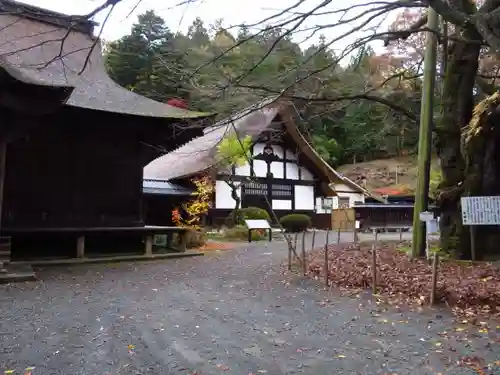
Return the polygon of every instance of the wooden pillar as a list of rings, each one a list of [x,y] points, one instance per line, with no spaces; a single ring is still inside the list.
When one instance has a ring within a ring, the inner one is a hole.
[[[152,234],[148,234],[145,238],[145,255],[148,256],[152,256],[153,252],[153,236]]]
[[[81,259],[85,257],[85,236],[79,236],[77,239],[77,258]]]
[[[183,230],[179,232],[179,252],[185,252],[187,249],[188,231],[187,230]]]
[[[174,233],[173,232],[170,232],[166,233],[166,248],[168,249],[172,249],[173,237]]]
[[[3,199],[4,185],[6,173],[6,154],[7,142],[4,140],[0,142],[0,237],[1,235],[2,222],[3,204]]]

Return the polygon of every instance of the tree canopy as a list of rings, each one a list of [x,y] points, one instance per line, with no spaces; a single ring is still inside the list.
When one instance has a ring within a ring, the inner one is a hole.
[[[106,61],[108,72],[117,83],[148,97],[164,102],[174,97],[186,100],[192,109],[219,113],[221,117],[287,89],[297,109],[297,116],[306,120],[308,132],[321,155],[333,165],[355,161],[369,160],[376,157],[406,154],[415,151],[418,131],[415,120],[419,105],[420,85],[418,81],[385,85],[384,97],[395,102],[391,108],[382,101],[369,100],[369,91],[378,89],[398,68],[400,61],[376,53],[368,46],[359,46],[348,64],[341,64],[340,60],[328,46],[324,37],[320,37],[318,43],[303,48],[293,40],[288,30],[270,26],[262,32],[253,35],[245,25],[233,32],[224,29],[222,20],[207,26],[199,17],[194,21],[186,34],[178,33],[174,35],[167,27],[164,20],[151,10],[138,17],[129,34],[107,45]],[[305,100],[319,96],[328,98],[347,97],[344,101]],[[366,93],[366,98],[356,96],[361,92]],[[412,118],[403,112],[411,112]]]

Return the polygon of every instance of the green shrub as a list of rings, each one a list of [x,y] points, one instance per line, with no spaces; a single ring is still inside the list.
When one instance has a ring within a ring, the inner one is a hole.
[[[299,232],[307,230],[311,225],[311,218],[304,214],[291,214],[284,216],[280,219],[280,223],[287,232]]]
[[[257,207],[250,207],[234,210],[230,213],[226,220],[226,226],[231,228],[237,225],[245,225],[244,220],[252,220],[263,219],[269,221],[271,220],[269,213],[265,210]]]
[[[224,231],[223,237],[227,240],[238,241],[248,241],[248,228],[245,226],[238,225]],[[264,230],[252,230],[252,241],[258,241],[262,240],[267,239],[267,232]]]

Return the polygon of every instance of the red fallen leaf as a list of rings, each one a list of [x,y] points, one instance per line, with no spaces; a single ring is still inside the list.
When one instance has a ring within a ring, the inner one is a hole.
[[[216,367],[221,370],[224,371],[228,371],[229,369],[229,367],[223,364],[217,364]]]
[[[452,307],[454,315],[473,324],[480,324],[476,317],[484,315],[500,317],[500,270],[495,266],[485,263],[477,264],[450,262],[442,262],[439,269],[437,296],[439,301]],[[411,261],[405,253],[397,250],[392,246],[382,245],[377,251],[377,286],[380,294],[390,298],[386,302],[417,304],[427,304],[431,289],[432,271],[431,267],[426,260]],[[370,288],[372,281],[372,262],[371,247],[355,245],[343,246],[333,245],[328,248],[329,254],[329,273],[328,277],[331,284],[345,289]],[[309,266],[309,274],[315,278],[324,278],[324,249],[315,249],[310,253]]]

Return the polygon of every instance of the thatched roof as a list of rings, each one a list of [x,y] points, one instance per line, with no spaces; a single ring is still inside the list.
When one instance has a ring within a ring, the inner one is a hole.
[[[230,117],[218,122],[212,127],[205,129],[205,134],[191,141],[177,149],[154,160],[144,168],[144,179],[156,179],[169,180],[193,175],[206,170],[214,166],[216,162],[217,145],[226,137],[236,129],[240,135],[246,135],[257,136],[268,127],[279,112],[279,107],[277,102],[268,101],[269,105],[266,106],[267,102],[252,106]]]
[[[248,108],[215,124],[212,128],[206,130],[205,135],[195,139],[174,151],[157,158],[144,168],[144,178],[170,180],[191,176],[205,171],[213,167],[217,168],[216,161],[217,145],[226,137],[236,130],[240,136],[250,135],[254,139],[260,134],[271,126],[274,119],[279,115],[288,133],[296,143],[301,153],[311,161],[323,175],[325,184],[340,183],[346,183],[359,189],[363,194],[368,192],[336,171],[326,162],[321,157],[298,129],[290,112],[291,107],[287,101],[270,99]],[[333,189],[332,184],[325,189]]]
[[[106,73],[102,56],[101,43],[92,36],[93,23],[82,19],[75,23],[74,18],[16,2],[3,0],[0,5],[2,13],[0,17],[0,67],[14,78],[22,82],[35,85],[73,88],[72,93],[66,104],[77,107],[133,115],[166,118],[192,118],[208,116],[204,113],[188,111],[151,100],[127,90],[116,84]],[[73,25],[70,32],[67,24]]]

